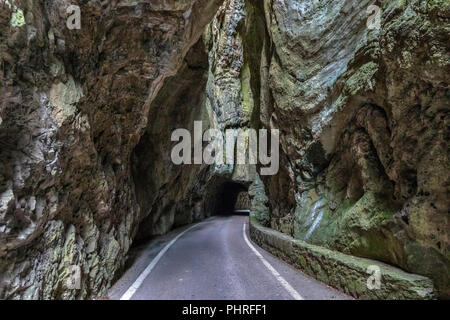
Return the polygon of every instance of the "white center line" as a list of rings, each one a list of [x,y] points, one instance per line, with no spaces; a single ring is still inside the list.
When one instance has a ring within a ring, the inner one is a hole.
[[[255,254],[269,270],[274,276],[289,293],[295,300],[304,300],[304,298],[285,280],[269,262],[264,258],[250,242],[247,237],[246,232],[246,225],[244,222],[243,227],[243,234],[245,241],[250,248]]]
[[[189,231],[194,228],[208,221],[210,221],[213,219],[208,219],[208,220],[194,225],[185,230],[179,234],[162,249],[135,281],[129,288],[121,297],[120,300],[130,300],[132,297],[142,284],[168,249],[182,236]]]

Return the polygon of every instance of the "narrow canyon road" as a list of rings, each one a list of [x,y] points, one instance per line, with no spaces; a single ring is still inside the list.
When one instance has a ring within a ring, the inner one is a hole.
[[[349,299],[351,298],[307,276],[253,244],[248,234],[248,216],[228,216],[226,217],[215,217],[199,224],[176,231],[143,248],[135,260],[133,265],[111,289],[109,293],[110,299],[154,300],[165,299],[221,300],[226,299],[286,300],[291,299]]]

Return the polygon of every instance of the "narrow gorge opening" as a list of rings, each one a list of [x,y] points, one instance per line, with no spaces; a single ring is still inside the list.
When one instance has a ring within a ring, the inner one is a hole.
[[[213,215],[230,215],[240,213],[244,213],[244,210],[250,210],[250,204],[248,192],[248,188],[242,184],[231,181],[226,182],[222,183],[218,190],[214,200],[214,208]]]

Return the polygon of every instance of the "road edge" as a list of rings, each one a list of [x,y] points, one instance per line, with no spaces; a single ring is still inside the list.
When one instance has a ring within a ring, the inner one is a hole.
[[[295,300],[304,300],[304,299],[289,283],[285,278],[281,276],[281,275],[258,251],[251,243],[248,238],[246,232],[246,227],[247,223],[243,223],[243,237],[246,243],[251,250],[276,279],[283,287],[292,297]]]

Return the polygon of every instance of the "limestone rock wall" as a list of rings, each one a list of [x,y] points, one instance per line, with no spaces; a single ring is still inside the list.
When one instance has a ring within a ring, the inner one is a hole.
[[[252,184],[256,172],[254,166],[226,164],[200,165],[174,165],[170,159],[171,149],[176,143],[170,141],[172,130],[186,128],[193,136],[194,128],[194,121],[202,121],[203,130],[210,128],[218,129],[224,134],[226,129],[250,128],[254,105],[251,98],[250,71],[244,80],[243,75],[248,65],[244,58],[245,41],[253,42],[259,39],[249,37],[247,29],[248,17],[246,2],[242,0],[224,1],[204,33],[202,37],[188,53],[176,75],[165,80],[160,91],[150,106],[149,119],[145,132],[133,154],[132,165],[137,198],[142,214],[137,239],[165,233],[175,226],[192,222],[223,211],[223,196],[226,184],[234,186],[233,193]],[[208,143],[203,142],[204,149]]]
[[[205,184],[211,177],[209,167],[205,165],[174,165],[171,159],[171,150],[176,142],[171,142],[172,130],[184,128],[194,133],[194,121],[202,121],[206,130],[210,126],[207,113],[204,107],[206,96],[205,91],[207,78],[208,58],[202,39],[187,53],[182,66],[176,75],[167,79],[150,107],[149,120],[145,133],[133,153],[132,160],[132,169],[137,199],[140,206],[142,219],[140,223],[137,238],[142,238],[164,234],[175,226],[193,222],[205,217],[202,194],[205,190]]]
[[[57,0],[53,1],[1,0],[0,5],[0,194],[0,298],[15,299],[87,298],[102,295],[123,263],[139,222],[149,213],[141,210],[135,190],[131,165],[132,154],[149,124],[150,108],[166,78],[175,75],[188,51],[198,40],[222,1],[199,0],[183,1],[75,1]],[[66,27],[68,4],[80,5],[81,13],[81,30],[71,30]],[[67,289],[66,282],[73,265],[80,268],[81,290]]]
[[[269,200],[271,227],[297,238],[355,255],[388,262],[408,271],[432,277],[442,296],[449,296],[449,248],[449,151],[448,146],[449,84],[449,27],[450,9],[448,1],[379,1],[375,3],[381,10],[381,29],[367,28],[367,9],[374,1],[277,1],[265,0],[264,4],[268,31],[272,40],[268,81],[273,102],[264,108],[266,124],[281,129],[282,162],[280,175],[264,179]]]
[[[205,103],[204,107],[209,117],[209,123],[212,128],[220,130],[224,136],[227,130],[239,130],[258,129],[260,125],[259,116],[259,88],[260,84],[259,67],[259,51],[262,46],[260,34],[264,35],[265,29],[261,14],[257,15],[255,6],[250,2],[243,0],[225,0],[213,19],[204,32],[203,39],[208,52],[209,64]],[[225,163],[221,165],[214,164],[210,167],[212,178],[208,183],[206,196],[205,212],[220,211],[221,201],[217,195],[223,192],[223,185],[232,182],[236,183],[233,192],[240,192],[251,188],[258,177],[256,165],[246,164],[231,164]],[[251,207],[237,198],[237,207],[243,206],[249,208]],[[227,150],[224,142],[225,158]],[[246,155],[247,161],[249,154],[247,149]],[[245,199],[247,192],[242,192]],[[237,147],[235,144],[234,154]],[[250,54],[255,57],[247,56]]]
[[[132,240],[165,233],[175,226],[202,219],[215,210],[217,192],[230,181],[248,189],[254,217],[264,225],[310,243],[357,256],[379,260],[433,279],[441,297],[450,297],[449,182],[449,28],[450,8],[447,0],[320,0],[206,0],[66,1],[0,0],[0,299],[89,298],[103,295],[124,263]],[[170,159],[170,133],[177,128],[192,129],[194,120],[202,120],[205,128],[280,129],[280,172],[275,176],[258,177],[256,167],[225,165],[174,166]],[[80,31],[66,28],[68,4],[79,4],[82,16]],[[368,29],[368,6],[375,4],[381,9],[380,29]],[[72,265],[81,268],[81,290],[68,289],[66,283]]]
[[[236,112],[220,113],[223,105],[235,105],[241,92],[242,111],[250,126],[279,129],[281,142],[280,171],[277,175],[262,177],[263,184],[253,183],[250,189],[253,205],[253,214],[259,222],[300,239],[349,254],[379,260],[432,278],[442,297],[449,297],[449,184],[448,114],[449,110],[449,4],[445,1],[324,1],[266,0],[261,2],[245,1],[225,1],[223,13],[218,15],[208,30],[218,30],[219,46],[213,47],[214,59],[209,61],[219,88],[213,93],[221,98],[211,106],[230,127],[239,119]],[[380,8],[380,27],[370,28],[371,4]]]

